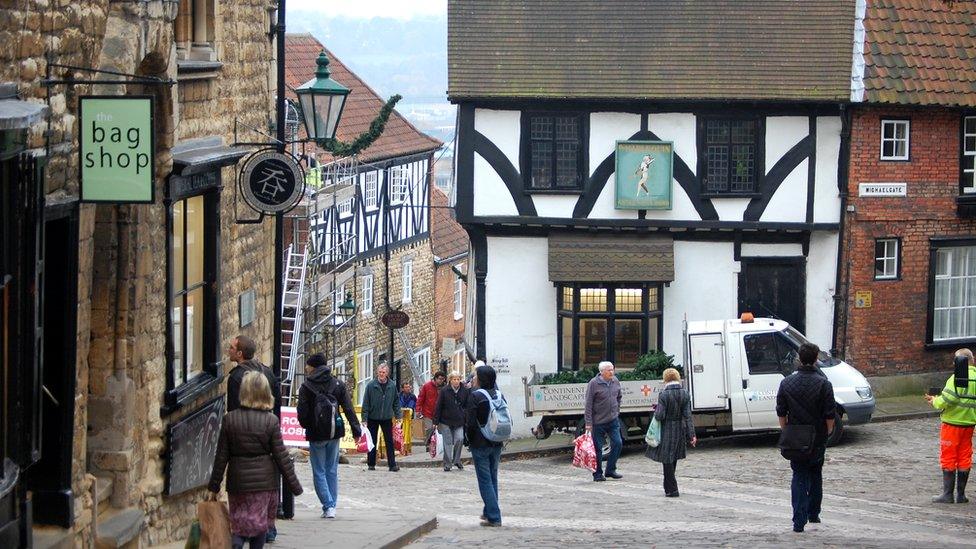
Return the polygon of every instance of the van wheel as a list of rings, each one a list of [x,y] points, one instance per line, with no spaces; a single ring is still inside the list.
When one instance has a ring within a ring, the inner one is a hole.
[[[842,414],[838,412],[835,412],[834,422],[835,422],[833,431],[826,441],[826,446],[830,447],[838,445],[842,439],[844,430],[844,427],[842,419]]]

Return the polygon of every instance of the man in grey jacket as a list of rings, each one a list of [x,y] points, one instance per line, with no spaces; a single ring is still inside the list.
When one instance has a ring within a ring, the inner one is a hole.
[[[596,454],[597,468],[593,475],[595,481],[605,481],[607,477],[614,479],[623,478],[616,470],[616,464],[621,452],[623,443],[619,423],[619,414],[622,395],[619,381],[614,374],[614,365],[608,361],[604,361],[599,364],[599,374],[588,382],[585,400],[585,421],[586,431],[592,433]],[[610,453],[607,459],[605,474],[602,467],[602,447],[607,434],[610,438]]]

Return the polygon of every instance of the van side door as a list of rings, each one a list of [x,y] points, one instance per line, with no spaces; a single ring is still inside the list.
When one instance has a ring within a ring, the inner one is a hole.
[[[742,384],[746,407],[748,411],[751,427],[755,429],[778,428],[778,419],[775,412],[776,397],[781,381],[794,370],[796,352],[786,339],[777,332],[758,332],[756,333],[743,333],[744,364]]]

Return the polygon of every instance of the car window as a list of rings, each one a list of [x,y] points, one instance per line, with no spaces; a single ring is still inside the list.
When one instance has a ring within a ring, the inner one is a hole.
[[[744,336],[745,351],[750,375],[763,374],[780,374],[787,375],[795,371],[796,348],[786,339],[774,332],[748,334]]]

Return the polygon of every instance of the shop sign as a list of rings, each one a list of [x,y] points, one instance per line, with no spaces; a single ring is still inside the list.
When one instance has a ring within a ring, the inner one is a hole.
[[[208,484],[217,448],[222,418],[224,414],[224,398],[221,396],[210,401],[197,410],[169,426],[167,433],[168,443],[166,465],[166,495],[174,495]]]
[[[79,160],[81,202],[124,203],[152,203],[154,198],[154,167],[155,163],[153,101],[152,96],[81,96],[79,100]]]
[[[284,213],[292,209],[300,200],[304,191],[305,177],[298,161],[289,154],[271,150],[262,150],[250,155],[245,161],[239,179],[239,186],[245,202],[256,211],[268,214]]]
[[[409,324],[410,318],[406,312],[398,310],[386,312],[381,318],[382,325],[392,329],[401,329],[405,327]]]
[[[907,183],[859,183],[859,197],[903,197],[907,196]]]
[[[673,156],[673,143],[660,141],[616,141],[615,209],[640,210],[670,210],[672,206]]]

